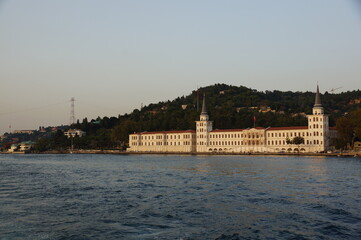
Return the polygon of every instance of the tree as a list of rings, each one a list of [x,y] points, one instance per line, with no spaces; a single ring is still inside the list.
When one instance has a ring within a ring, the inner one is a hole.
[[[299,152],[299,148],[301,144],[304,144],[304,138],[300,136],[295,136],[291,141],[287,136],[286,141],[287,144],[292,144],[297,145],[298,152]]]
[[[340,147],[342,149],[347,149],[349,145],[350,146],[351,146],[354,133],[354,127],[352,122],[348,116],[345,117],[339,118],[336,123],[336,127],[338,132],[338,139],[339,137],[338,144],[339,142],[338,147]]]
[[[51,148],[51,144],[49,140],[50,139],[43,138],[39,138],[34,145],[34,150],[37,152],[43,152],[49,150]]]
[[[64,134],[62,130],[61,132],[60,128],[53,136],[52,141],[52,145],[51,147],[52,149],[63,150],[69,147],[69,143],[68,139]]]
[[[124,146],[127,141],[128,143],[129,134],[134,132],[139,131],[139,125],[137,125],[137,123],[131,120],[127,120],[125,121],[124,121],[112,129],[111,136],[112,141],[117,142],[122,146]]]
[[[353,148],[353,144],[356,139],[361,139],[361,109],[357,109],[357,110],[351,112],[345,116],[338,119],[337,119],[336,123],[336,127],[338,132],[338,140],[336,141],[337,145],[338,146],[335,145],[336,149],[338,147],[341,149],[347,149],[348,147]]]
[[[299,146],[299,145],[304,143],[304,138],[300,136],[295,136],[297,137],[294,137],[292,141],[293,143],[294,144]]]
[[[349,117],[352,124],[354,128],[354,135],[352,135],[360,140],[361,140],[361,109],[357,109],[357,110],[351,112]]]

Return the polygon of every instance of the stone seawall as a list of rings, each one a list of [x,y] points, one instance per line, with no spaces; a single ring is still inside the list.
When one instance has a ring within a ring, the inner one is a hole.
[[[345,157],[361,157],[361,152],[356,152],[334,153],[277,153],[230,153],[222,152],[224,153],[214,152],[129,152],[118,150],[74,150],[72,151],[49,151],[38,153],[32,153],[35,154],[108,154],[131,155],[148,155],[146,154],[153,155],[208,155],[212,156],[223,155],[240,155],[245,156],[243,155],[258,156],[278,156],[276,155],[283,156],[322,156]],[[0,152],[0,154],[13,154],[15,153],[4,152]]]

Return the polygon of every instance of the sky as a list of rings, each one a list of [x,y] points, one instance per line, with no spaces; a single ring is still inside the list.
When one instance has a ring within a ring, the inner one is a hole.
[[[244,86],[262,91],[269,90],[294,91],[315,91],[317,82],[322,92],[341,87],[337,92],[361,89],[361,3],[357,0],[251,0],[181,0],[177,1],[161,0],[69,0],[59,1],[37,0],[0,0],[0,135],[10,130],[36,129],[40,126],[53,126],[69,124],[71,108],[70,98],[75,97],[75,119],[118,116],[132,111],[141,106],[173,99],[190,93],[197,88],[222,83],[238,86]]]

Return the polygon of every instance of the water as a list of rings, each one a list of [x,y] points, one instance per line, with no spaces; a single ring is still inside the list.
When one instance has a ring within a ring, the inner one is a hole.
[[[361,239],[361,160],[357,158],[288,157],[221,156],[110,155],[0,155],[0,239],[210,239]]]

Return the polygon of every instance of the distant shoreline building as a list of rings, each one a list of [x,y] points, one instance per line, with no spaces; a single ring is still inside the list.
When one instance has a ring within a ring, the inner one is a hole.
[[[311,152],[324,152],[330,150],[330,145],[331,139],[336,137],[337,133],[336,129],[329,126],[329,120],[328,115],[324,114],[319,91],[319,87],[317,86],[314,106],[311,115],[307,115],[308,121],[308,126],[284,127],[272,127],[264,128],[260,127],[243,129],[231,129],[213,130],[213,122],[209,120],[206,108],[206,101],[204,96],[202,110],[199,121],[196,121],[196,131],[192,130],[180,131],[164,131],[135,133],[129,135],[129,145],[128,152],[183,152],[198,153],[221,152],[229,153],[282,152],[302,152],[306,153]],[[299,145],[287,143],[287,138],[291,140],[295,137],[303,137],[304,143]]]

